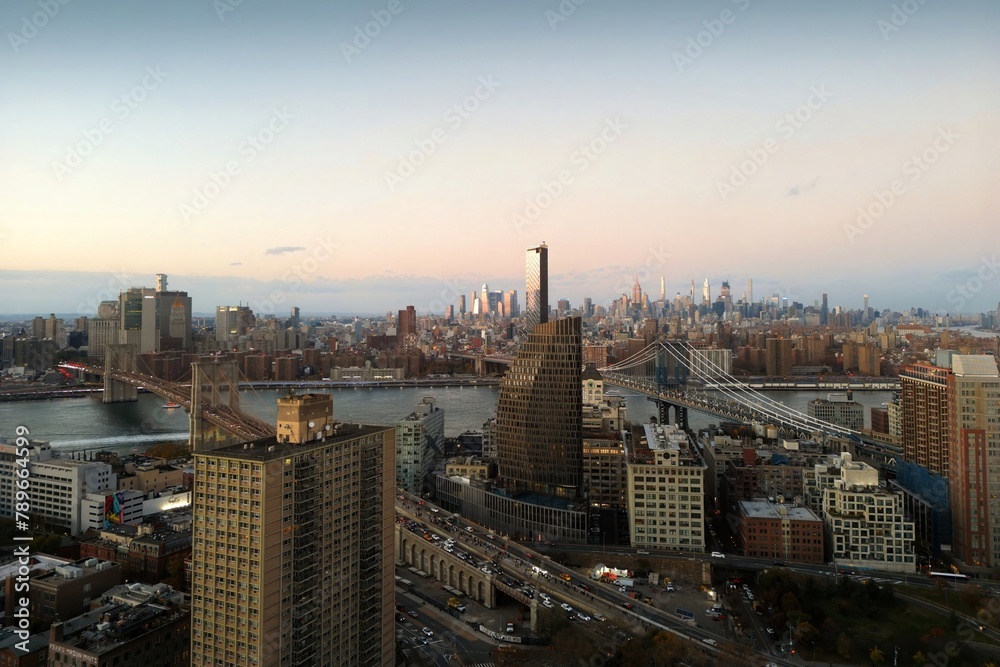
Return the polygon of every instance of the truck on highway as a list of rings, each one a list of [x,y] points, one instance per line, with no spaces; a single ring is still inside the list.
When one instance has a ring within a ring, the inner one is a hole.
[[[628,578],[617,578],[614,582],[616,586],[623,587],[633,587],[635,584],[634,579]]]
[[[459,601],[459,599],[455,597],[451,597],[448,601],[448,607],[454,609],[459,612],[464,613],[466,609],[465,605]]]

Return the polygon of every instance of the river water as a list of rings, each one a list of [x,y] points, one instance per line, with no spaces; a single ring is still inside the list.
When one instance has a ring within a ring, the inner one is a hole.
[[[14,438],[16,426],[27,426],[32,438],[50,441],[54,449],[69,451],[105,449],[119,451],[142,450],[156,443],[186,441],[188,436],[188,415],[181,409],[164,409],[164,399],[152,394],[142,394],[136,403],[103,404],[99,394],[87,397],[0,403],[0,437]],[[431,395],[444,411],[446,436],[455,436],[467,430],[480,430],[484,422],[495,414],[498,387],[464,387],[351,388],[330,390],[334,397],[334,415],[339,421],[390,425],[410,414],[423,397]],[[284,391],[242,391],[241,407],[251,414],[273,424],[277,411],[276,400]],[[647,422],[656,415],[655,405],[643,396],[622,390],[612,389],[626,397],[629,419],[635,422]],[[805,412],[809,399],[826,396],[828,392],[806,391],[760,392],[790,407]],[[854,398],[865,406],[865,425],[870,424],[870,407],[880,405],[891,398],[891,392],[855,392]],[[718,421],[715,417],[691,411],[689,416],[691,428],[700,429]]]

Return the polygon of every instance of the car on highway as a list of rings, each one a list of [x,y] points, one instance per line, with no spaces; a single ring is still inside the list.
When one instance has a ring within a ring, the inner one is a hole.
[[[635,607],[632,603],[628,602],[623,602],[625,603],[622,603],[623,608],[628,609],[626,610],[631,610]]]
[[[471,526],[467,526],[465,530],[470,533],[473,533],[474,531],[474,530]]]
[[[561,607],[564,611],[571,612],[573,611],[573,609],[570,605],[566,603],[561,603]]]
[[[785,561],[781,559],[775,559],[772,563],[776,566],[783,567],[787,565]]]
[[[580,620],[585,621],[591,621],[591,617],[588,615],[582,612],[577,612],[577,616]]]
[[[711,557],[714,558],[724,558],[726,557],[724,553],[722,552],[717,551],[713,551],[712,553],[711,551]]]
[[[559,578],[564,580],[565,581],[571,581],[571,575],[564,573],[563,573],[559,575]]]
[[[607,621],[607,617],[599,613],[594,613],[594,618],[598,621],[603,622]]]
[[[553,608],[553,603],[548,599],[544,599],[542,603],[544,607],[549,608]]]
[[[407,612],[408,615],[414,618],[417,618],[418,616],[418,612],[414,610],[411,610]]]
[[[706,638],[701,641],[711,646],[716,646],[718,642],[714,639],[710,638]]]
[[[666,592],[671,593],[675,592],[675,588],[674,588],[673,584],[668,582],[666,585]]]
[[[431,629],[427,627],[423,627],[421,631],[426,637],[433,637],[434,633]]]

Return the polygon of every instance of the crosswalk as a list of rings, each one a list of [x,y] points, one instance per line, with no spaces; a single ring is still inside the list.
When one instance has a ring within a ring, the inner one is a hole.
[[[464,667],[496,667],[495,663],[489,662],[491,663],[476,663],[467,665]]]

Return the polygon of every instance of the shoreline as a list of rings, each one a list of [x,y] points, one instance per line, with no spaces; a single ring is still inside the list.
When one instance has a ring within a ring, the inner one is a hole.
[[[500,378],[485,377],[472,379],[445,379],[441,378],[427,379],[361,382],[321,381],[277,382],[272,381],[258,382],[243,382],[239,385],[241,390],[282,389],[298,389],[311,390],[324,389],[434,387],[499,386]],[[87,386],[83,387],[42,387],[5,391],[0,388],[0,402],[9,402],[35,400],[53,400],[61,398],[77,398],[103,393],[103,386]],[[140,389],[139,393],[152,393],[145,390]]]

